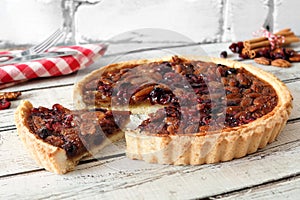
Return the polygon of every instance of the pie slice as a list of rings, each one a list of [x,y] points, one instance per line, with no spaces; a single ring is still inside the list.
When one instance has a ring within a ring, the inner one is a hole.
[[[58,173],[65,173],[73,169],[80,159],[102,149],[107,143],[116,141],[125,136],[126,142],[126,153],[129,158],[143,160],[153,163],[181,165],[194,165],[232,160],[256,152],[258,148],[263,148],[269,143],[274,141],[285,125],[292,109],[292,97],[286,86],[274,76],[253,66],[223,59],[212,59],[208,61],[203,58],[186,58],[176,56],[159,60],[147,60],[131,61],[109,65],[93,72],[87,76],[74,87],[74,97],[77,110],[70,110],[58,104],[50,108],[41,107],[35,108],[27,101],[23,101],[18,108],[15,115],[15,119],[19,135],[38,163],[48,170]],[[144,115],[145,119],[134,121],[136,127],[125,125],[132,123],[136,116]]]
[[[119,112],[113,112],[109,110],[99,109],[90,111],[88,110],[83,110],[73,111],[66,108],[59,104],[56,104],[49,108],[42,107],[34,108],[30,102],[25,99],[18,107],[15,114],[15,120],[19,136],[27,148],[39,165],[52,172],[60,174],[73,170],[79,161],[83,158],[97,152],[105,146],[124,137],[124,133],[120,127],[124,126],[128,121],[130,113],[125,111]]]

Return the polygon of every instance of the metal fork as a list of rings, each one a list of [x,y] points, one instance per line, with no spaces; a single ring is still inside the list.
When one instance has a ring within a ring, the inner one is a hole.
[[[13,58],[18,57],[29,55],[34,55],[42,53],[47,50],[54,45],[61,39],[64,34],[64,31],[60,28],[58,29],[46,39],[40,43],[28,49],[18,53],[12,54],[0,54],[0,62],[3,62]]]

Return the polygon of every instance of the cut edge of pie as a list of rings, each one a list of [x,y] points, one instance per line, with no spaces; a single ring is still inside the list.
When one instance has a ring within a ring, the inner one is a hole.
[[[38,165],[44,168],[49,171],[59,174],[63,174],[70,171],[74,170],[74,169],[81,159],[85,157],[90,156],[102,149],[113,142],[124,138],[124,131],[119,131],[112,134],[102,141],[102,143],[94,148],[86,151],[77,155],[72,157],[68,157],[65,149],[58,147],[48,143],[34,134],[30,127],[28,123],[28,119],[30,115],[33,105],[27,100],[23,100],[17,108],[15,114],[15,121],[17,129],[18,134],[26,148]]]

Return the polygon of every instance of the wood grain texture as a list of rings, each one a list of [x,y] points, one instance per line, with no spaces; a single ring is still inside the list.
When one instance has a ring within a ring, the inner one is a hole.
[[[0,186],[6,194],[0,193],[4,197],[20,197],[26,191],[35,188],[27,197],[37,197],[46,198],[50,196],[50,191],[54,191],[54,197],[66,197],[75,192],[81,192],[82,198],[86,195],[92,196],[96,195],[100,198],[104,197],[108,198],[115,195],[120,195],[130,198],[136,198],[135,194],[145,198],[168,197],[172,192],[176,194],[177,198],[184,199],[195,197],[206,197],[220,193],[224,193],[269,182],[291,176],[299,173],[300,151],[299,140],[291,136],[282,135],[278,138],[278,142],[292,137],[294,141],[289,141],[285,144],[274,143],[259,152],[241,159],[223,163],[210,165],[178,167],[149,164],[142,162],[129,160],[125,157],[121,157],[79,165],[77,170],[66,175],[62,176],[55,175],[48,172],[42,171],[31,173],[30,176],[26,175],[13,176],[0,179]],[[299,127],[299,123],[289,127],[288,130],[294,130],[294,137]],[[16,189],[12,186],[17,182],[25,183]]]
[[[261,199],[262,197],[278,199],[285,197],[294,197],[298,195],[300,167],[300,137],[299,133],[300,125],[300,93],[299,89],[300,69],[300,64],[295,64],[292,68],[283,70],[273,67],[257,66],[273,73],[286,82],[294,97],[294,108],[290,119],[287,125],[276,141],[256,153],[243,158],[224,163],[196,166],[177,167],[173,166],[149,164],[141,161],[135,161],[127,159],[124,154],[124,141],[105,149],[97,158],[87,158],[78,165],[75,171],[62,176],[50,173],[38,167],[26,151],[17,135],[13,120],[13,113],[20,100],[13,102],[11,109],[0,111],[0,164],[0,199],[35,199],[39,198],[56,199],[93,198],[104,199],[183,199],[213,197],[211,198],[246,199]],[[35,80],[13,87],[8,90],[23,90],[23,95],[20,99],[29,99],[36,106],[50,106],[54,103],[61,102],[65,107],[73,108],[72,91],[73,83],[85,73],[59,77]],[[175,52],[189,52],[200,53],[204,51],[209,55],[218,56],[219,52],[229,47],[227,42],[223,44],[199,45],[190,45],[179,47],[168,48]],[[126,46],[118,43],[110,45],[110,51],[93,66],[89,70],[108,64],[126,51]],[[135,55],[123,56],[117,59],[135,58],[142,50]],[[130,44],[133,49],[143,49],[139,44]],[[158,43],[156,45],[160,47],[166,44]],[[254,61],[243,61],[249,63]]]
[[[242,199],[240,200],[249,199],[258,199],[262,200],[273,199],[280,199],[291,200],[298,199],[300,194],[300,179],[298,175],[294,177],[276,182],[274,182],[249,189],[243,190],[244,191],[235,192],[229,195],[224,195],[216,196],[215,199],[229,200],[232,199]]]

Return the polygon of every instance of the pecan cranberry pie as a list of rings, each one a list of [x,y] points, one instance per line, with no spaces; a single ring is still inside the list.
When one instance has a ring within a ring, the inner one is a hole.
[[[42,107],[34,108],[29,101],[23,101],[19,106],[15,114],[15,119],[19,135],[37,162],[47,170],[61,174],[70,171],[74,168],[81,158],[88,156],[101,149],[107,144],[118,140],[124,137],[124,133],[119,129],[126,124],[129,118],[130,113],[125,111],[117,112],[112,112],[111,110],[101,109],[90,111],[86,110],[74,111],[68,109],[59,104],[55,104],[50,108]]]
[[[59,173],[64,173],[73,169],[77,162],[83,157],[89,155],[89,149],[100,150],[107,142],[106,138],[115,141],[124,136],[122,130],[125,131],[126,147],[126,153],[129,158],[143,160],[154,163],[178,165],[212,163],[242,157],[264,147],[275,139],[285,125],[292,108],[292,97],[286,86],[275,77],[268,73],[249,65],[223,59],[212,59],[208,61],[203,61],[196,58],[184,58],[176,56],[161,60],[143,60],[112,64],[94,71],[77,84],[74,89],[74,98],[78,111],[72,111],[57,104],[51,109],[42,107],[34,108],[28,101],[24,101],[16,111],[16,122],[20,136],[39,162],[47,169]],[[138,121],[135,128],[124,128],[127,123],[131,121],[134,116],[147,115],[145,119]],[[113,111],[117,113],[112,116]]]

